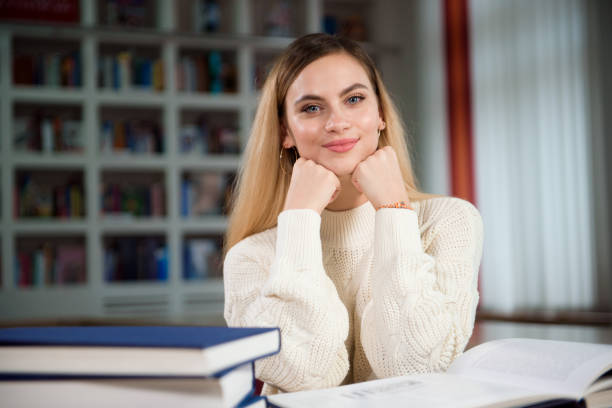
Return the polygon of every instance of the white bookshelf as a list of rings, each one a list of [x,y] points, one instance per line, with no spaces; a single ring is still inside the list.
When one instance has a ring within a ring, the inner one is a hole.
[[[252,21],[271,2],[267,0],[235,0],[223,3],[231,13],[229,21],[230,32],[221,34],[196,34],[178,30],[175,23],[177,7],[190,7],[192,0],[153,1],[157,10],[156,27],[149,29],[106,28],[98,24],[98,4],[96,0],[80,0],[81,24],[60,26],[0,22],[0,110],[1,242],[0,322],[48,319],[134,319],[157,321],[187,321],[208,324],[223,324],[223,285],[221,279],[184,280],[182,276],[182,252],[185,237],[223,235],[228,221],[222,216],[187,218],[181,216],[181,177],[185,172],[208,170],[227,172],[236,171],[241,157],[236,154],[184,154],[179,151],[179,132],[181,115],[183,111],[231,112],[235,114],[241,149],[245,146],[257,101],[257,92],[252,85],[255,60],[259,54],[272,55],[279,52],[291,42],[294,37],[267,37],[252,31],[260,27]],[[49,171],[72,169],[82,172],[85,204],[85,217],[76,219],[14,219],[13,194],[16,172],[22,170]],[[15,282],[14,263],[17,239],[23,237],[50,240],[79,236],[85,243],[87,278],[83,284],[21,287]],[[32,153],[14,150],[13,108],[17,104],[77,106],[81,111],[83,153]],[[22,86],[13,84],[12,71],[13,46],[15,38],[30,40],[74,42],[78,44],[82,63],[80,88]],[[155,172],[162,175],[165,186],[166,216],[141,219],[102,217],[99,192],[103,172]],[[103,243],[107,236],[163,236],[168,250],[168,279],[164,281],[106,282],[103,275],[104,253]],[[159,112],[164,141],[164,149],[162,154],[130,155],[102,154],[100,147],[100,118],[102,110],[107,109],[154,109]],[[164,87],[162,91],[110,90],[99,87],[97,75],[99,51],[108,44],[158,50],[164,69]],[[179,55],[183,49],[223,50],[235,53],[237,92],[228,94],[188,93],[177,90],[175,69]],[[299,5],[296,35],[320,30],[325,0],[302,0],[291,2]],[[398,60],[398,45],[381,37],[381,43],[371,42],[366,47],[392,67]],[[333,6],[360,7],[367,5],[368,11],[390,5],[368,0],[332,0]],[[382,12],[393,15],[392,8]]]

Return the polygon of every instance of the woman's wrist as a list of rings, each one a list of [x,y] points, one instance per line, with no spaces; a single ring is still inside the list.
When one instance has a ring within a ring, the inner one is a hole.
[[[377,206],[376,209],[377,210],[384,208],[399,208],[413,210],[412,206],[411,205],[408,200],[401,200],[397,201],[391,202]]]

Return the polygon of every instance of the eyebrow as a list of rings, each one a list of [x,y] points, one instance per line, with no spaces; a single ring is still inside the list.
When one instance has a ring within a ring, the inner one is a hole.
[[[356,89],[369,89],[364,85],[360,83],[356,83],[341,91],[341,92],[337,95],[342,96]],[[305,100],[323,100],[323,98],[317,95],[309,94],[305,95],[304,95],[297,100],[294,104],[294,105],[298,105],[300,103]]]

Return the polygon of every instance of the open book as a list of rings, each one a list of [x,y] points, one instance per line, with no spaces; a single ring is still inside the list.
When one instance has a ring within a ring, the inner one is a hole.
[[[399,406],[444,407],[475,407],[498,408],[535,405],[541,403],[545,406],[579,406],[578,401],[585,400],[587,407],[612,407],[612,345],[529,339],[505,339],[484,343],[469,350],[455,360],[445,374],[421,374],[383,379],[326,389],[274,395],[267,398],[273,407],[352,407],[356,406],[381,407]]]

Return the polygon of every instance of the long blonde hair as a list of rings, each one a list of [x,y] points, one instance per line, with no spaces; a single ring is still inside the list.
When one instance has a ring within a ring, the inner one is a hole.
[[[239,241],[251,235],[276,226],[278,216],[282,210],[291,178],[290,169],[297,158],[289,152],[283,152],[283,158],[279,158],[282,147],[282,124],[284,120],[284,103],[289,87],[302,70],[310,63],[324,56],[335,53],[345,53],[355,58],[364,68],[375,91],[386,127],[381,131],[378,147],[392,146],[397,154],[401,171],[410,201],[419,201],[436,196],[420,191],[412,169],[410,151],[405,136],[405,128],[394,104],[381,79],[380,75],[371,59],[358,43],[345,38],[318,33],[303,36],[294,41],[279,57],[270,72],[264,84],[250,135],[236,179],[231,200],[229,204],[230,213],[224,248],[226,252]]]

